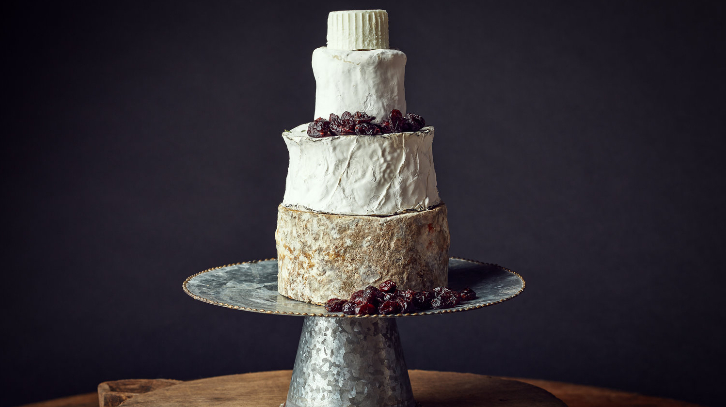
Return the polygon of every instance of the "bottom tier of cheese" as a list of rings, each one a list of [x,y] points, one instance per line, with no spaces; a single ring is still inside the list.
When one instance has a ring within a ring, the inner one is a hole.
[[[297,210],[279,205],[277,227],[275,235],[278,257],[278,293],[290,298],[322,305],[330,298],[347,298],[354,292],[370,285],[376,286],[386,280],[393,280],[401,290],[411,289],[416,291],[429,290],[438,286],[447,286],[448,277],[448,256],[450,241],[446,207],[443,203],[428,210],[384,217],[336,215]]]

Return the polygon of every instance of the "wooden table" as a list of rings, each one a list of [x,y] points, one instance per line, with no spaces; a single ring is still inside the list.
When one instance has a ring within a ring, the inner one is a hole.
[[[633,393],[581,385],[541,380],[516,378],[511,380],[515,380],[533,385],[548,391],[571,407],[698,407],[697,405],[663,398],[649,397]],[[461,389],[474,388],[483,382],[493,383],[504,378],[461,373],[410,370],[410,375],[414,394],[424,407],[471,405],[471,401],[462,396]],[[228,383],[235,382],[235,392],[245,395],[245,405],[278,407],[285,399],[292,371],[288,370],[245,374],[206,379],[179,384],[180,388],[195,383],[199,386],[203,383]],[[26,405],[22,407],[99,407],[98,393],[94,392],[80,395]],[[123,404],[138,404],[131,402],[145,398],[148,403],[155,391],[131,399]],[[425,392],[432,386],[439,386],[435,397]],[[163,397],[167,397],[171,393],[163,394],[164,389],[156,391]],[[499,400],[502,406],[519,404],[508,404],[506,400]],[[456,400],[452,404],[441,400]],[[248,384],[248,389],[239,390]],[[214,391],[220,391],[218,386]]]

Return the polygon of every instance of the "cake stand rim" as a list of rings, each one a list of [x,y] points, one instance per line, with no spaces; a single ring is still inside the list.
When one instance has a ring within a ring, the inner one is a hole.
[[[343,318],[396,318],[417,316],[449,314],[453,313],[473,310],[491,306],[507,301],[521,294],[526,287],[526,281],[519,273],[501,265],[493,263],[487,263],[475,260],[450,255],[449,260],[453,259],[470,262],[485,266],[493,266],[512,274],[518,278],[521,282],[521,288],[515,293],[509,296],[496,301],[468,306],[447,309],[427,310],[420,312],[384,315],[380,314],[368,315],[347,315],[339,313],[318,313],[298,312],[276,311],[247,307],[225,303],[208,299],[195,294],[188,289],[187,284],[194,278],[206,273],[223,268],[228,267],[245,264],[252,264],[267,261],[277,261],[277,258],[271,258],[233,263],[210,268],[194,274],[186,278],[182,285],[183,291],[192,298],[199,301],[213,305],[231,309],[265,314],[278,315],[312,317]],[[321,306],[317,304],[312,305]]]

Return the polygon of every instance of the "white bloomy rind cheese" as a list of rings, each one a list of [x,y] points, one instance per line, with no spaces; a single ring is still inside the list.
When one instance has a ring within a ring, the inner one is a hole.
[[[389,48],[388,19],[387,11],[382,10],[353,10],[349,11],[338,11],[329,13],[328,21],[327,48],[346,50],[359,50],[382,49]]]
[[[316,101],[313,119],[321,117],[327,120],[332,112],[339,115],[346,111],[353,113],[360,111],[376,117],[374,123],[381,123],[395,108],[406,114],[406,106],[404,82],[405,74],[406,56],[402,51],[387,49],[378,49],[367,51],[357,51],[322,48],[315,49],[312,58],[312,65],[316,83]]]
[[[364,136],[353,135],[313,138],[306,135],[307,123],[282,134],[290,157],[285,193],[282,205],[290,208],[342,215],[391,215],[408,211],[422,211],[441,203],[437,188],[432,151],[434,127],[426,127],[417,132],[409,132]]]

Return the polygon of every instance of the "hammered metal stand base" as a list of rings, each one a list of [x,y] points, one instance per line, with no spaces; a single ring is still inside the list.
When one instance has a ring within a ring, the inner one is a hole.
[[[375,318],[337,318],[305,317],[292,377],[285,407],[414,407],[415,404],[395,319]]]
[[[183,288],[186,293],[200,301],[233,309],[270,314],[305,316],[305,320],[286,403],[287,407],[415,407],[410,380],[403,356],[396,322],[396,318],[466,311],[494,305],[515,297],[525,289],[525,282],[517,273],[500,266],[456,258],[449,258],[449,284],[452,289],[472,288],[477,294],[477,298],[450,309],[425,310],[407,314],[351,316],[326,311],[324,307],[292,300],[279,294],[277,284],[278,265],[275,259],[239,263],[213,268],[191,276],[184,281]],[[216,401],[220,398],[215,392],[212,397]],[[481,405],[467,400],[468,405]],[[501,405],[487,402],[483,405]],[[431,388],[433,384],[427,383],[426,388]],[[190,400],[184,399],[184,406]],[[525,406],[540,405],[530,403]],[[503,400],[497,396],[494,400]]]

